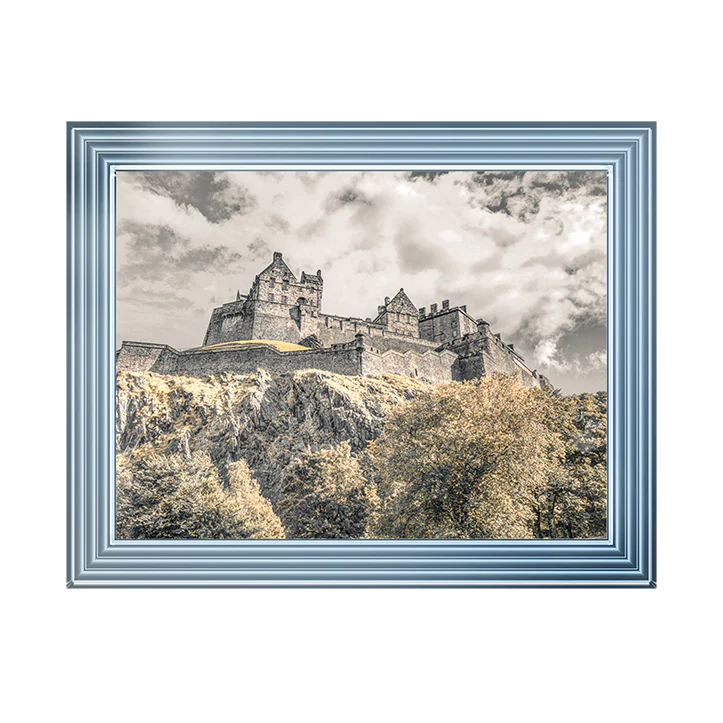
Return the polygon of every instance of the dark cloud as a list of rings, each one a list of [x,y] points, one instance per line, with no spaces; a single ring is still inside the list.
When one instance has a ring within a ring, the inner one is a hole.
[[[324,210],[328,213],[333,213],[348,206],[372,206],[372,200],[367,196],[354,184],[351,184],[336,192],[329,194],[324,203]]]
[[[284,232],[289,232],[290,228],[290,225],[288,221],[278,214],[272,214],[266,218],[266,223],[269,228],[273,230]]]
[[[529,222],[539,213],[543,201],[564,196],[577,197],[605,197],[607,192],[607,177],[604,171],[480,171],[461,182],[471,190],[483,190],[481,194],[475,196],[474,204],[492,213],[502,213],[524,222]],[[552,233],[559,234],[563,233],[558,223]]]
[[[267,256],[270,250],[269,246],[261,237],[256,237],[248,244],[247,248],[252,258],[257,258]]]
[[[418,179],[429,181],[431,183],[435,182],[442,176],[450,172],[448,171],[411,171],[408,176],[410,180],[415,181]]]
[[[156,224],[142,224],[134,222],[122,222],[118,230],[119,236],[127,236],[128,240],[125,245],[125,260],[118,270],[118,280],[120,285],[126,285],[137,279],[149,281],[172,281],[181,286],[185,286],[192,275],[206,271],[222,274],[234,273],[236,264],[243,260],[241,255],[225,246],[193,246],[190,238],[181,235],[169,226]]]
[[[401,271],[412,274],[431,269],[443,269],[449,267],[449,260],[444,252],[440,248],[430,245],[426,240],[417,225],[408,224],[400,229],[393,240],[397,253],[398,262]]]
[[[238,215],[242,215],[256,207],[256,201],[250,193],[237,184],[232,184],[224,173],[213,172],[151,171],[141,171],[133,173],[133,179],[144,189],[158,195],[168,197],[181,207],[194,207],[212,223],[217,224],[225,222]]]

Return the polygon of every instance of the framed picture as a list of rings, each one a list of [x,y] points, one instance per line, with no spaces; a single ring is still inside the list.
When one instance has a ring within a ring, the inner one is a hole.
[[[655,586],[655,341],[654,337],[655,123],[96,123],[70,122],[68,130],[68,586]]]

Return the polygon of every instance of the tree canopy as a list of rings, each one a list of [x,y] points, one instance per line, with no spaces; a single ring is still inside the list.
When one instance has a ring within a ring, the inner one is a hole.
[[[286,530],[287,537],[306,538],[357,538],[365,536],[370,510],[375,504],[375,490],[367,484],[357,460],[352,454],[349,442],[344,442],[336,446],[302,453],[287,469],[284,476],[279,504],[280,515]]]
[[[187,455],[149,455],[131,460],[120,458],[117,467],[116,496],[116,531],[120,539],[143,539],[156,538],[185,539],[192,538],[215,539],[284,538],[283,528],[269,501],[262,496],[258,483],[252,478],[245,461],[238,461],[229,466],[227,485],[223,484],[215,467],[208,456],[200,451]]]
[[[439,385],[398,408],[388,419],[381,437],[369,445],[364,463],[365,473],[377,486],[379,502],[367,533],[371,536],[399,538],[465,538],[478,539],[605,536],[606,483],[605,457],[605,397],[564,398],[551,391],[524,387],[508,376],[497,375],[473,381]]]

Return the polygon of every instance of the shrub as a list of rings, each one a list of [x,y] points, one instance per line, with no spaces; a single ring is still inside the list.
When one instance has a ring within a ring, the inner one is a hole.
[[[245,462],[235,462],[229,469],[229,483],[224,487],[209,457],[202,452],[195,452],[188,456],[178,454],[167,456],[151,455],[130,460],[119,458],[117,466],[116,501],[116,524],[117,536],[122,539],[147,539],[156,538],[179,539],[224,539],[279,538],[284,536],[282,526],[271,505],[261,494],[258,484],[251,476]]]
[[[289,466],[285,472],[278,506],[287,537],[304,538],[358,538],[364,536],[371,509],[375,503],[375,494],[367,485],[358,462],[352,455],[349,443],[344,442],[336,446],[313,452],[305,452]]]

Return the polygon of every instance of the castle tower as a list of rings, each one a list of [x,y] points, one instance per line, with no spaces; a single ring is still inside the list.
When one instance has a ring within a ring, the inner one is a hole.
[[[477,322],[467,313],[466,306],[450,307],[449,300],[443,300],[440,309],[436,303],[431,305],[429,313],[422,307],[419,312],[419,333],[421,338],[440,344],[450,343],[454,340],[477,331]]]
[[[203,345],[242,340],[266,340],[294,342],[317,331],[323,292],[323,280],[319,269],[314,275],[303,272],[299,280],[283,259],[282,253],[277,251],[273,255],[272,262],[256,276],[246,297],[237,292],[236,300],[214,310]]]

